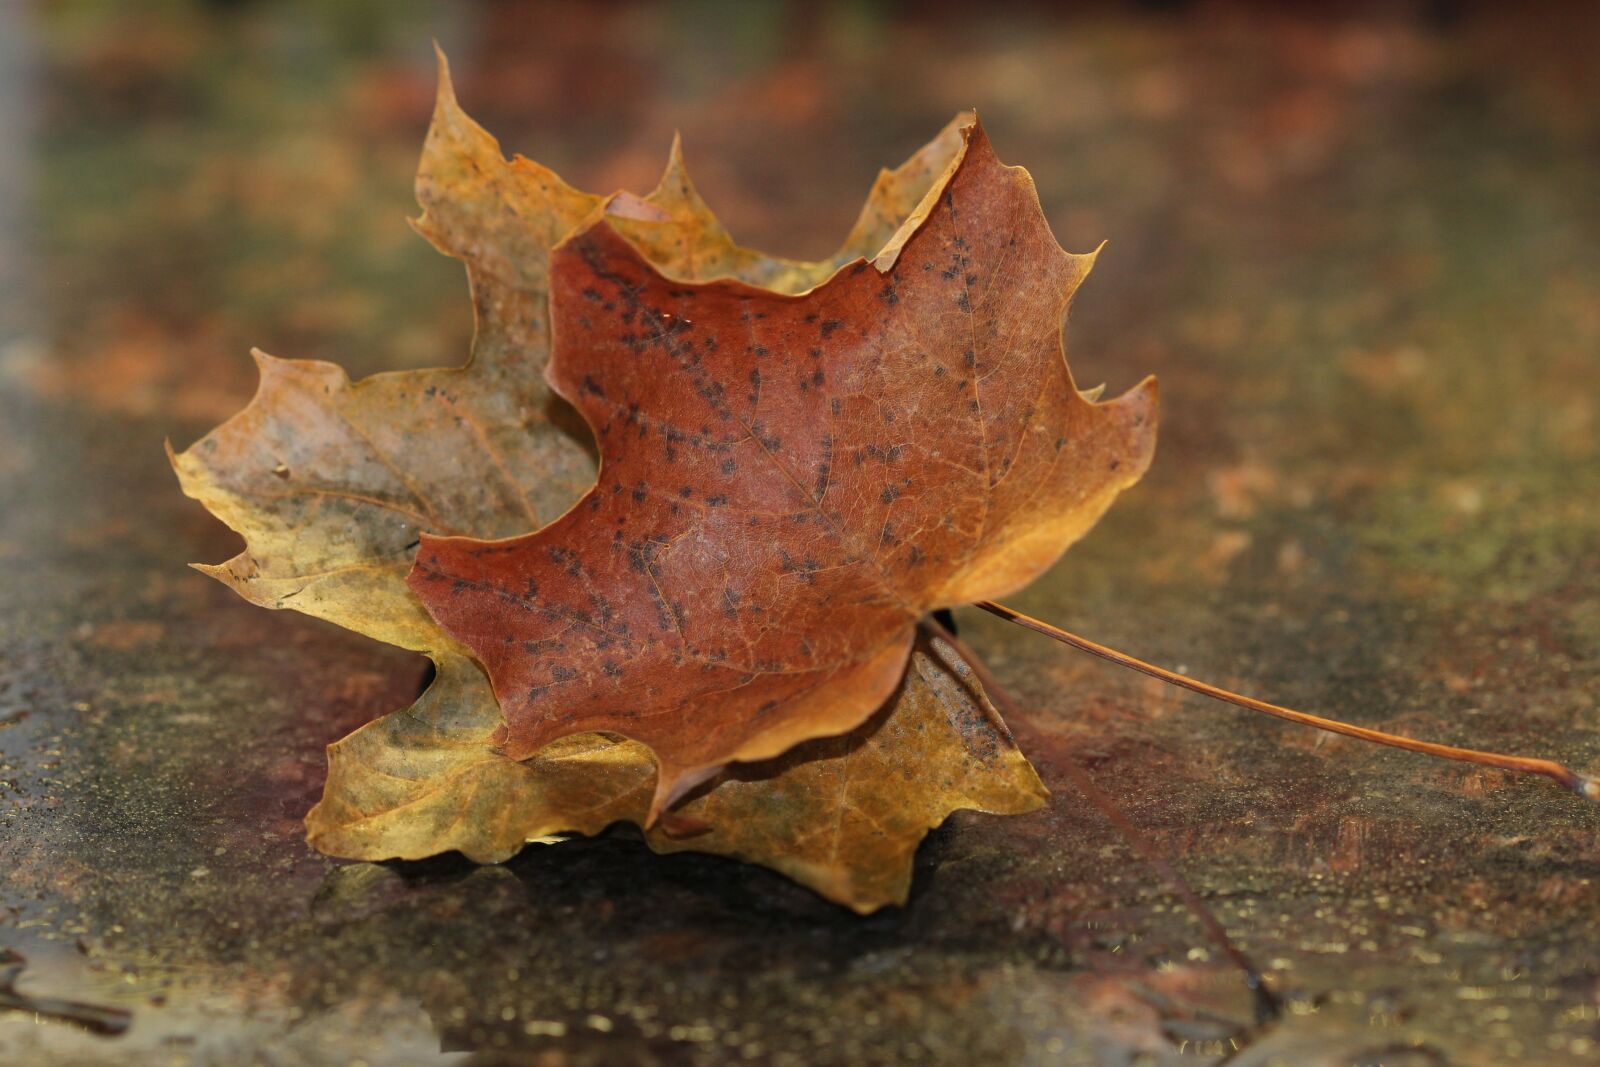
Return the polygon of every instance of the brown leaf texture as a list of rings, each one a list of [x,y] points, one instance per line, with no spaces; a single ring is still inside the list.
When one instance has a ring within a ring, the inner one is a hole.
[[[737,765],[680,805],[676,812],[711,829],[687,838],[673,838],[657,827],[645,835],[657,852],[692,850],[729,856],[781,871],[830,899],[864,913],[907,898],[914,851],[926,832],[959,808],[1011,815],[1035,809],[1044,802],[1044,788],[960,658],[940,641],[921,637],[898,694],[850,734],[804,743],[773,761]],[[656,771],[648,750],[636,742],[590,733],[562,737],[522,762],[508,758],[491,740],[501,720],[478,666],[458,657],[443,661],[436,682],[412,710],[370,724],[330,747],[329,786],[311,826],[313,844],[327,853],[373,859],[427,857],[455,848],[477,862],[501,862],[527,842],[567,832],[594,833],[617,821],[646,822]]]
[[[638,819],[656,770],[644,746],[594,734],[570,736],[521,762],[508,759],[488,742],[501,717],[482,670],[428,616],[404,582],[421,529],[495,537],[525,532],[560,513],[593,484],[594,463],[572,431],[578,420],[544,385],[548,250],[561,235],[606,202],[572,189],[546,168],[520,157],[507,162],[495,140],[459,110],[441,57],[439,99],[418,174],[419,232],[466,265],[479,320],[471,362],[464,368],[395,372],[352,383],[335,364],[258,356],[261,388],[245,411],[172,460],[185,490],[246,538],[245,550],[224,565],[202,568],[257,605],[298,610],[397,645],[429,653],[439,669],[434,684],[413,707],[373,722],[330,748],[330,775],[322,800],[306,819],[312,844],[331,854],[357,859],[416,858],[455,849],[485,863],[509,857],[530,837],[598,830],[618,819]],[[652,833],[653,845],[735,854],[783,870],[840,903],[866,910],[904,898],[911,853],[927,829],[957,807],[1007,812],[1037,808],[1044,789],[998,724],[944,735],[936,759],[947,768],[974,761],[957,785],[890,813],[863,800],[850,801],[878,823],[837,818],[855,774],[841,776],[829,757],[785,759],[796,781],[740,779],[736,800],[718,791],[695,800],[731,824],[678,844]],[[689,183],[677,144],[658,190],[642,200],[621,193],[610,203],[614,223],[664,264],[690,278],[729,274],[798,291],[817,283],[842,262],[880,247],[956,153],[959,119],[898,169],[882,173],[840,254],[816,264],[770,259],[735,246]],[[781,863],[787,825],[810,822],[802,806],[811,805],[817,825],[838,825],[827,854]],[[939,659],[929,658],[919,674],[943,679],[908,692],[938,694],[948,721],[970,722]],[[882,754],[905,742],[888,729],[863,735],[862,749]],[[926,695],[896,703],[930,715]],[[765,803],[768,792],[787,798],[779,807]]]
[[[772,759],[800,742],[853,730],[888,699],[904,672],[916,622],[930,610],[1008,595],[1051,565],[1149,465],[1158,399],[1152,378],[1111,403],[1095,403],[1076,390],[1061,349],[1061,320],[1093,257],[1068,255],[1053,239],[1026,171],[1002,165],[975,123],[960,154],[876,262],[856,261],[808,293],[790,297],[730,280],[693,285],[661,275],[606,219],[596,219],[552,252],[554,349],[546,377],[594,428],[602,459],[598,483],[564,516],[530,535],[501,541],[425,536],[410,581],[432,615],[486,666],[507,723],[498,739],[518,759],[569,733],[605,730],[644,742],[660,767],[650,818],[730,762]]]

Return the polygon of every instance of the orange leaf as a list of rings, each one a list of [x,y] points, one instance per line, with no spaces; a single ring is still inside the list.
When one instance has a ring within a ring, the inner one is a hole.
[[[492,743],[501,713],[480,667],[430,619],[404,582],[421,528],[491,537],[522,533],[563,512],[594,480],[577,415],[546,390],[548,248],[573,225],[606,204],[528,159],[505,160],[493,138],[458,108],[441,58],[439,97],[416,185],[425,212],[416,227],[443,251],[465,261],[479,315],[473,358],[466,368],[402,371],[353,382],[334,364],[258,356],[261,389],[245,411],[172,460],[184,489],[244,536],[245,549],[224,565],[201,567],[256,604],[311,614],[384,641],[427,652],[438,666],[435,683],[412,707],[377,720],[331,746],[325,795],[306,818],[310,842],[329,854],[357,859],[418,858],[456,849],[481,862],[503,861],[531,838],[599,830],[615,820],[644,821],[656,768],[647,748],[596,734],[573,735],[522,760],[511,760]],[[905,899],[912,853],[927,830],[959,807],[1018,813],[1040,805],[1044,789],[958,657],[930,646],[895,698],[854,734],[790,753],[772,764],[747,766],[685,806],[711,830],[679,841],[653,830],[652,847],[732,854],[784,872],[839,903],[864,911]],[[613,222],[666,269],[691,277],[729,275],[788,291],[808,288],[860,253],[877,251],[953,156],[960,142],[959,119],[899,168],[882,172],[844,248],[826,261],[802,263],[763,256],[736,246],[692,188],[676,145],[659,187],[644,200],[621,194],[610,201]],[[908,792],[894,775],[915,766],[937,773],[937,783]]]
[[[551,256],[553,348],[547,379],[593,427],[601,449],[600,481],[564,516],[535,533],[504,541],[425,536],[409,581],[432,615],[486,666],[507,722],[501,740],[514,759],[574,732],[611,731],[647,744],[660,766],[650,818],[730,762],[771,759],[804,740],[850,731],[886,701],[903,675],[916,621],[932,609],[1007,595],[1041,573],[1147,468],[1154,446],[1156,388],[1150,379],[1114,402],[1094,403],[1076,390],[1060,349],[1060,320],[1094,257],[1065,254],[1051,235],[1026,171],[1001,165],[975,124],[959,157],[876,261],[856,261],[810,292],[790,297],[729,280],[692,285],[665,277],[603,218],[565,240]]]

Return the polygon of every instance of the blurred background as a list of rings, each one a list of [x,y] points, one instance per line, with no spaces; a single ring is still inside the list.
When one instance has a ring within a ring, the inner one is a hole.
[[[236,540],[176,490],[160,442],[184,446],[246,403],[255,385],[248,349],[340,362],[354,375],[464,360],[472,327],[463,271],[411,232],[411,180],[433,100],[435,38],[451,58],[462,107],[502,141],[590,191],[652,188],[677,130],[701,192],[741,243],[789,257],[822,257],[841,241],[879,167],[900,161],[961,108],[978,107],[1001,159],[1029,167],[1056,235],[1070,251],[1110,242],[1074,307],[1066,345],[1078,382],[1120,389],[1158,373],[1165,407],[1156,466],[1018,607],[1210,681],[1378,727],[1600,767],[1600,414],[1600,5],[1464,3],[514,3],[0,0],[0,946],[28,958],[17,988],[130,1009],[134,1028],[118,1039],[0,1009],[0,1061],[137,1064],[773,1062],[1472,1064],[1591,1062],[1600,1051],[1600,818],[1543,784],[1319,738],[1179,696],[975,616],[962,625],[1035,713],[1013,727],[1056,795],[1049,811],[1017,820],[959,816],[924,847],[912,906],[857,921],[771,874],[700,857],[649,858],[624,832],[475,871],[464,864],[335,865],[306,849],[298,821],[321,788],[324,743],[414,694],[420,662],[301,617],[252,609],[183,566],[231,556]],[[1173,856],[1292,1000],[1284,1022],[1256,1027],[1238,981],[1164,885],[1081,800],[1058,769],[1070,748]]]

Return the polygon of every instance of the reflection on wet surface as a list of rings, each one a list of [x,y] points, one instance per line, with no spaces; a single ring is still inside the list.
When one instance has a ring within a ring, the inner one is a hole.
[[[48,997],[33,996],[17,991],[16,984],[26,965],[26,958],[15,950],[0,950],[0,1011],[26,1012],[46,1021],[57,1021],[81,1027],[97,1035],[116,1036],[126,1031],[131,1014],[125,1010]]]
[[[422,662],[300,617],[252,609],[183,565],[232,555],[234,539],[178,493],[162,455],[243,405],[254,386],[248,346],[372,371],[459,361],[471,311],[458,269],[403,226],[432,91],[431,37],[452,52],[463,102],[504,140],[590,188],[652,185],[675,127],[703,192],[743,241],[794,256],[821,255],[838,242],[879,164],[903,157],[961,107],[978,104],[1001,158],[1028,164],[1063,245],[1109,244],[1075,308],[1068,342],[1078,380],[1119,391],[1151,371],[1163,379],[1164,433],[1153,471],[1017,608],[1219,684],[1372,726],[1600,768],[1600,516],[1596,509],[1600,115],[1587,9],[1533,13],[1437,5],[1357,21],[1211,7],[1085,13],[943,9],[918,25],[873,5],[632,7],[237,4],[132,12],[116,6],[0,7],[0,159],[0,938],[10,991],[132,1015],[116,1038],[24,1011],[0,1011],[0,1061],[61,1064],[944,1063],[1412,1065],[1588,1062],[1600,1055],[1600,816],[1552,787],[1297,731],[1120,674],[980,614],[960,612],[963,634],[1030,709],[1012,726],[1054,795],[1047,811],[1011,819],[958,815],[921,849],[911,905],[860,920],[767,872],[704,856],[651,856],[630,831],[531,849],[506,866],[334,864],[306,848],[299,820],[321,790],[325,743],[414,696]],[[1069,751],[1168,853],[1285,999],[1282,1019],[1257,1027],[1247,989],[1168,888],[1070,785]]]

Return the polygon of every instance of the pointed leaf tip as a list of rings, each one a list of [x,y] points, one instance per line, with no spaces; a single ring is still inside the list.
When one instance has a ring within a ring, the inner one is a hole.
[[[433,47],[436,58],[436,76],[437,80],[436,97],[436,108],[447,102],[453,108],[456,103],[456,97],[448,59],[438,40],[434,38]]]

